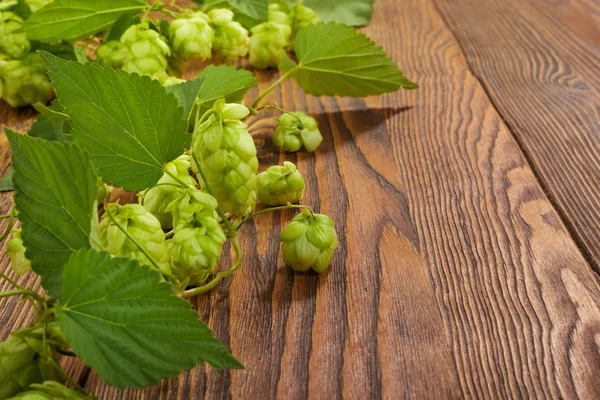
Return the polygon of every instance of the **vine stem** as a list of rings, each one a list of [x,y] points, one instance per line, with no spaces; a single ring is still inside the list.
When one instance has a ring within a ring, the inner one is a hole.
[[[42,297],[36,292],[32,290],[20,288],[19,289],[11,290],[3,292],[0,292],[0,298],[2,298],[20,295],[29,296],[41,302],[43,301]]]
[[[15,216],[16,214],[16,208],[13,206],[9,215],[9,219],[6,230],[4,232],[0,237],[0,242],[1,242],[6,239],[12,230],[13,225]]]
[[[293,72],[294,72],[296,68],[292,68],[292,69],[283,74],[280,78],[262,93],[254,102],[251,107],[251,109],[255,109],[262,99],[274,89],[282,82]]]
[[[164,172],[172,178],[184,188],[189,189],[193,187],[188,185],[187,184],[177,177],[177,176],[166,169],[164,169]]]
[[[246,217],[242,220],[235,226],[238,231],[242,225],[250,220],[255,217],[262,214],[279,210],[288,209],[308,209],[314,218],[313,210],[309,206],[303,205],[296,205],[288,204],[288,205],[269,208],[261,210]]]
[[[184,291],[181,295],[181,297],[186,298],[190,297],[207,292],[217,286],[222,280],[222,279],[231,275],[241,266],[243,257],[243,253],[239,243],[238,235],[232,237],[233,246],[236,253],[236,261],[232,267],[224,271],[219,272],[208,284]]]
[[[2,278],[18,289],[23,289],[21,286],[16,283],[16,281],[12,280],[9,276],[1,272],[0,273],[0,277]]]

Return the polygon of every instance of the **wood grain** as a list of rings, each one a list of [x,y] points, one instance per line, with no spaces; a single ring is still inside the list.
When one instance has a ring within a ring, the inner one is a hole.
[[[192,300],[202,317],[247,367],[244,371],[215,371],[203,365],[148,390],[119,392],[104,385],[94,371],[80,378],[99,399],[168,399],[289,398],[293,399],[498,398],[599,398],[599,390],[600,285],[598,280],[551,203],[519,147],[468,64],[460,46],[431,0],[405,0],[399,8],[395,0],[378,0],[372,23],[364,31],[382,46],[422,89],[365,99],[314,98],[305,96],[292,81],[286,82],[267,99],[289,109],[306,110],[318,120],[325,140],[316,153],[281,154],[269,137],[274,128],[273,114],[265,113],[248,121],[258,148],[262,168],[286,160],[296,161],[308,184],[304,202],[336,220],[341,244],[326,275],[296,274],[281,264],[278,234],[294,214],[290,211],[266,215],[243,229],[242,244],[245,252],[243,268],[209,294]],[[3,300],[0,318],[16,326],[26,321],[30,314]],[[259,72],[261,91],[277,78],[275,71]],[[21,123],[19,117],[3,108],[8,124]],[[259,91],[253,89],[248,98],[255,99]]]
[[[589,259],[600,272],[600,133],[600,3],[593,0],[533,1],[509,0],[500,2],[491,0],[436,0],[437,5],[463,48],[472,71],[483,83],[494,104],[522,148],[553,202],[564,216],[576,238],[582,245]]]

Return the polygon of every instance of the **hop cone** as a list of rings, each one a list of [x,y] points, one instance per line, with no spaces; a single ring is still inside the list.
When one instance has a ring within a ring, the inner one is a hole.
[[[6,341],[0,343],[0,399],[4,399],[21,392],[34,383],[40,383],[47,379],[58,379],[56,372],[50,361],[40,355],[43,351],[43,327],[24,328],[12,333]],[[51,352],[55,351],[51,343]]]
[[[192,226],[204,226],[207,222],[201,218],[207,216],[213,219],[218,223],[217,219],[216,209],[218,204],[216,199],[209,194],[196,189],[189,189],[184,192],[176,199],[167,206],[166,211],[172,213],[173,219],[173,226],[175,231]]]
[[[180,18],[173,21],[169,28],[169,36],[175,52],[182,57],[187,60],[194,58],[206,59],[211,57],[212,44],[214,37],[213,29],[209,23],[209,17],[205,14],[201,12],[196,12],[185,18]]]
[[[320,21],[320,19],[317,15],[314,10],[310,8],[303,5],[301,0],[291,8],[289,16],[292,29],[292,39],[295,38],[298,31],[312,24],[314,24]]]
[[[249,33],[241,24],[233,20],[234,15],[232,11],[227,9],[215,9],[208,12],[214,31],[213,50],[227,61],[233,61],[248,54],[249,38]]]
[[[140,203],[158,219],[161,225],[162,229],[171,229],[173,226],[173,214],[167,210],[168,205],[179,198],[185,191],[179,182],[167,173],[165,173],[156,186],[139,194]],[[190,157],[187,155],[183,155],[166,165],[165,169],[167,170],[178,179],[190,187],[196,187],[196,181],[189,175],[190,163]]]
[[[287,48],[291,31],[289,26],[279,24],[272,22],[266,22],[256,26],[251,29],[252,36],[250,37],[249,56],[249,60],[250,64],[259,69],[266,69],[270,67],[277,67],[280,59],[287,56],[286,46]]]
[[[285,263],[291,266],[294,270],[304,272],[311,268],[319,273],[325,272],[331,260],[333,252],[338,246],[338,241],[336,232],[334,226],[334,221],[328,216],[321,214],[316,214],[312,215],[310,211],[304,210],[302,213],[298,214],[288,226],[281,233],[280,239],[283,244],[283,259]]]
[[[318,128],[318,124],[316,120],[302,112],[295,112],[293,113],[285,113],[280,116],[277,121],[278,127],[273,135],[273,140],[276,145],[289,152],[294,152],[299,150],[303,145],[307,151],[312,152],[319,146],[323,138]]]
[[[257,197],[257,182],[256,173],[258,169],[257,151],[252,136],[247,132],[247,127],[241,120],[249,114],[249,110],[245,106],[237,104],[226,104],[222,98],[215,103],[211,115],[197,130],[194,134],[192,150],[199,161],[206,178],[222,208],[227,212],[240,216],[246,215],[254,209]],[[203,186],[207,186],[203,180],[199,177]],[[193,166],[197,171],[197,166]]]
[[[22,60],[14,60],[8,61],[0,60],[0,97],[13,107],[17,107],[34,104],[38,102],[43,103],[47,103],[52,97],[53,93],[53,89],[45,72],[45,68],[40,56],[36,53],[31,53]]]
[[[141,75],[160,76],[165,74],[168,67],[167,57],[172,53],[164,38],[157,32],[150,29],[147,23],[136,24],[127,29],[120,39],[121,43],[125,46],[128,52],[128,58],[123,67],[124,70],[133,73],[137,73]]]
[[[273,166],[258,175],[258,196],[261,203],[270,206],[286,205],[288,203],[296,203],[302,198],[305,185],[304,180],[294,164],[286,161],[283,166]]]
[[[113,189],[113,187],[107,184],[102,181],[102,178],[97,178],[97,197],[96,197],[98,204],[105,203],[103,202],[108,201],[108,200]]]
[[[52,2],[54,0],[25,0],[25,2],[30,8],[31,12],[36,12],[47,5],[48,4]]]
[[[94,397],[87,396],[74,390],[70,389],[59,383],[54,381],[47,381],[42,384],[33,384],[28,391],[19,394],[8,400],[92,400]]]
[[[20,31],[23,24],[23,19],[13,12],[7,11],[0,11],[0,59],[21,59],[30,51],[30,43],[26,36],[26,34]]]
[[[170,255],[160,223],[152,214],[139,204],[129,204],[122,206],[115,203],[108,205],[98,227],[102,247],[111,254],[117,256],[122,256],[137,260],[142,264],[154,267],[149,259],[119,227],[123,228],[145,251],[157,264],[161,273],[165,275],[170,275],[170,269],[169,265]],[[109,213],[113,216],[115,222],[110,218]]]
[[[99,46],[96,52],[97,56],[96,61],[100,64],[104,66],[119,69],[123,68],[129,57],[129,52],[127,48],[124,44],[119,41],[111,40]]]
[[[174,76],[162,76],[160,80],[161,84],[165,87],[173,86],[182,83],[186,81],[183,79],[178,78]]]
[[[7,243],[6,250],[8,255],[11,260],[11,266],[15,273],[21,275],[27,272],[31,267],[31,262],[25,256],[25,247],[21,238],[21,229],[14,231],[13,238]]]

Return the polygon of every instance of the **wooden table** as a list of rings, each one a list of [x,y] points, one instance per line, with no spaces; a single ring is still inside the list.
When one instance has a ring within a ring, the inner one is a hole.
[[[297,274],[282,265],[277,234],[294,213],[268,214],[245,228],[243,244],[246,250],[243,268],[210,294],[193,300],[200,314],[248,369],[217,372],[202,366],[148,390],[118,392],[103,385],[94,371],[70,360],[62,360],[69,373],[100,399],[279,398],[293,399],[462,398],[600,398],[600,267],[600,4],[594,0],[377,0],[373,22],[364,29],[422,88],[368,99],[313,98],[305,96],[293,82],[287,82],[269,98],[289,109],[308,111],[318,119],[326,140],[315,154],[282,155],[269,139],[275,122],[268,114],[250,121],[263,167],[286,160],[297,162],[308,183],[305,203],[335,218],[341,241],[328,274]],[[14,299],[0,302],[1,337],[32,320],[32,309]],[[0,122],[23,131],[32,122],[32,110],[17,111],[1,106]],[[5,136],[0,137],[2,172],[10,163]],[[263,89],[276,79],[276,72],[258,73]],[[3,194],[0,212],[8,212],[11,196]],[[33,288],[38,281],[29,274],[20,281]],[[0,262],[5,270],[8,260],[3,249]]]

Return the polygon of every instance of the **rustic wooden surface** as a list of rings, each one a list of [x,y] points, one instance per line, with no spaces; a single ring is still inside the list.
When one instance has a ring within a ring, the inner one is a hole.
[[[305,203],[335,218],[341,240],[328,274],[295,274],[283,266],[279,254],[278,233],[294,213],[266,215],[244,229],[245,266],[210,294],[193,300],[201,315],[247,367],[244,371],[215,371],[202,366],[147,390],[119,392],[103,385],[95,372],[72,360],[62,360],[70,374],[100,399],[301,398],[393,399],[398,398],[600,398],[600,290],[597,269],[600,234],[599,24],[600,9],[595,1],[476,0],[377,0],[373,22],[363,30],[386,49],[407,75],[422,85],[420,90],[364,99],[320,99],[306,96],[290,81],[268,98],[288,108],[307,111],[318,119],[326,140],[315,154],[282,155],[269,139],[275,123],[267,113],[249,121],[263,167],[286,160],[295,161],[308,182]],[[0,336],[30,321],[33,313],[24,303],[12,299],[0,301]],[[34,113],[0,106],[0,123],[25,131]],[[0,136],[0,171],[5,172],[10,160],[5,136]],[[259,73],[263,90],[276,78],[276,72]],[[0,213],[8,212],[11,195],[0,196]],[[33,288],[38,281],[28,274],[20,281]],[[2,249],[0,263],[7,270],[7,257]]]

